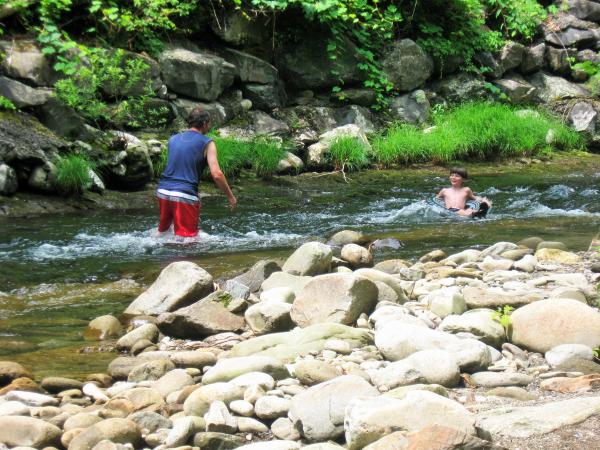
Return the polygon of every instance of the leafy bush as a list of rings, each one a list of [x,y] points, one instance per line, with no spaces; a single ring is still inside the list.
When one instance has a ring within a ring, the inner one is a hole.
[[[93,165],[85,156],[77,154],[70,154],[63,157],[58,157],[55,164],[57,169],[57,175],[56,182],[58,191],[63,194],[70,195],[81,194],[84,190],[90,186],[92,179],[89,171],[93,169]]]
[[[367,151],[367,146],[361,141],[355,137],[347,136],[341,136],[334,140],[329,149],[329,157],[336,169],[341,169],[353,171],[361,168],[368,164]]]
[[[530,42],[538,32],[538,28],[541,22],[546,19],[547,13],[543,6],[535,0],[483,0],[488,16],[488,24],[500,30],[507,39],[523,39]]]
[[[551,128],[554,133],[553,147],[564,149],[577,149],[583,147],[583,141],[580,135],[557,120],[538,112],[520,116],[508,105],[482,103],[465,104],[452,110],[434,115],[435,128],[426,134],[414,126],[404,125],[392,128],[384,135],[378,137],[373,141],[374,156],[376,161],[384,165],[425,161],[446,162],[453,160],[470,158],[485,159],[534,155],[549,148],[545,138]]]
[[[11,110],[13,111],[17,109],[13,102],[5,97],[0,95],[0,110]]]

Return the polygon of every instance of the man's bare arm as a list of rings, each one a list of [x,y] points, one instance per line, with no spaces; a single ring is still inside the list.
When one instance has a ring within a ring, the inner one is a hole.
[[[217,186],[226,196],[231,206],[231,210],[234,211],[237,205],[237,200],[230,188],[226,178],[220,168],[218,161],[216,145],[212,141],[207,144],[206,153],[207,161],[211,176]]]

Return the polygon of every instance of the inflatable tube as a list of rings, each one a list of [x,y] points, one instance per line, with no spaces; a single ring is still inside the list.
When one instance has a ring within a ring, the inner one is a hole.
[[[471,216],[462,216],[453,211],[446,208],[443,199],[435,197],[427,199],[426,202],[432,209],[440,215],[446,217],[455,217],[468,219],[485,218],[491,208],[487,203],[481,203],[475,200],[468,200],[466,203],[466,208],[469,208],[475,211]]]

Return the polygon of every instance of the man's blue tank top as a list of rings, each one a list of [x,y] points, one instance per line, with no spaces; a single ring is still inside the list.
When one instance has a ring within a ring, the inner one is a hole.
[[[205,148],[211,139],[196,131],[188,130],[172,136],[168,143],[168,157],[167,166],[162,174],[157,188],[194,195],[197,195],[198,189],[199,178],[207,164],[205,153]]]

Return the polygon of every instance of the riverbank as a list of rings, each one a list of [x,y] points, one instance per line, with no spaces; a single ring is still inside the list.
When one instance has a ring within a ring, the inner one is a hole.
[[[2,390],[0,441],[37,448],[60,443],[70,450],[92,448],[102,440],[156,448],[223,446],[248,449],[361,448],[432,448],[433,442],[457,440],[484,448],[534,449],[587,448],[595,442],[600,398],[597,394],[600,366],[594,352],[600,345],[600,314],[598,310],[599,252],[571,252],[561,243],[531,238],[448,254],[438,249],[410,261],[389,258],[374,265],[360,234],[344,231],[331,239],[342,246],[339,259],[333,257],[332,247],[318,242],[303,244],[282,262],[260,261],[239,277],[221,281],[221,290],[214,293],[213,276],[191,262],[181,261],[170,264],[156,280],[124,310],[132,319],[127,334],[118,319],[105,315],[89,323],[87,334],[104,339],[99,346],[114,346],[124,354],[109,363],[107,370],[78,380],[53,376],[31,381],[30,367],[0,362],[2,380],[12,382]],[[257,443],[270,440],[266,448]]]
[[[130,192],[107,190],[101,194],[87,191],[82,196],[62,197],[25,192],[20,192],[13,196],[0,196],[0,221],[15,218],[33,217],[50,214],[66,214],[87,211],[107,210],[126,211],[155,208],[157,204],[154,197],[155,183],[149,183],[143,190]],[[529,173],[533,176],[542,173],[551,173],[557,176],[571,173],[592,174],[600,172],[600,154],[580,152],[559,152],[544,160],[532,158],[521,158],[490,162],[456,162],[456,164],[466,167],[473,177],[506,174],[522,174],[525,180]],[[232,188],[242,202],[247,192],[260,191],[267,189],[277,189],[279,185],[294,185],[311,184],[313,179],[326,182],[332,181],[339,186],[348,185],[353,187],[353,174],[345,175],[339,172],[305,173],[298,175],[278,175],[269,180],[259,179],[249,172],[243,172],[231,180]],[[366,174],[366,178],[381,176],[384,181],[401,186],[403,177],[428,176],[438,173],[440,177],[445,177],[449,166],[421,164],[417,165],[413,164],[395,169],[373,170],[362,170],[361,174]],[[203,181],[200,188],[203,198],[221,195],[210,181]],[[361,183],[365,184],[364,175],[360,175]]]

